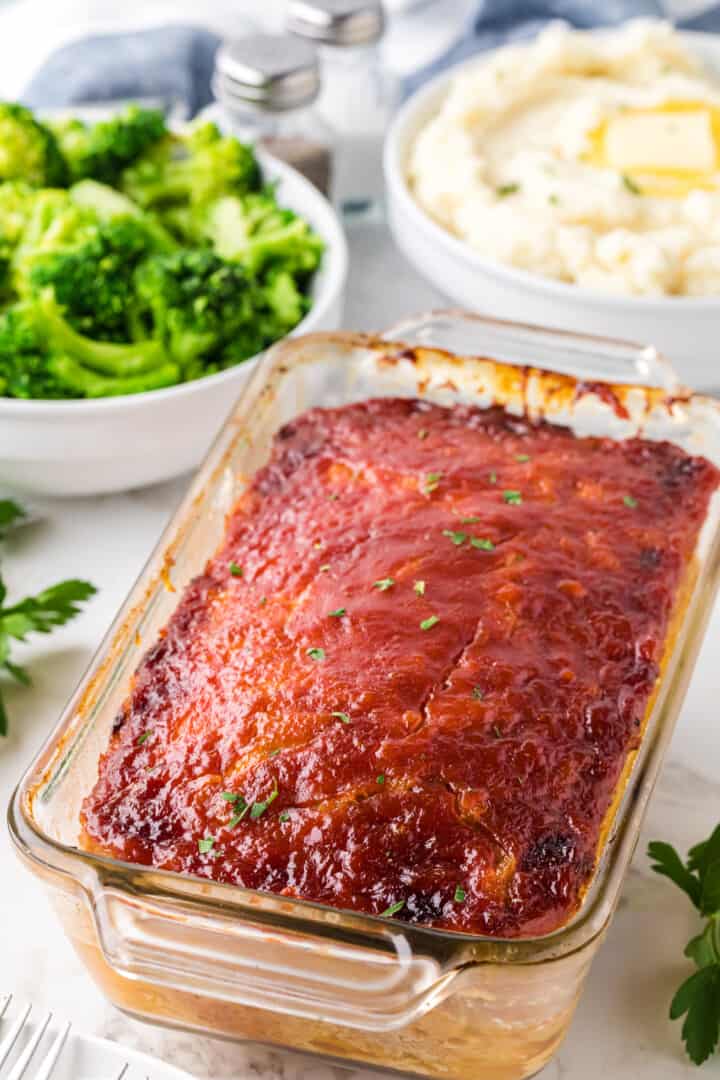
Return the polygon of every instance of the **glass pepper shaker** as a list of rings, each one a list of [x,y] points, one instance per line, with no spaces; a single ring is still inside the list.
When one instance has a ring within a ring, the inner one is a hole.
[[[318,110],[339,136],[335,167],[336,175],[333,192],[336,201],[347,216],[364,215],[380,202],[383,192],[381,161],[383,136],[397,100],[397,84],[382,67],[380,45],[385,27],[384,9],[379,0],[288,0],[286,27],[294,35],[317,46],[320,57],[323,85],[317,104]]]
[[[230,132],[244,141],[259,144],[300,171],[326,195],[330,191],[333,156],[333,133],[314,107],[321,88],[320,68],[316,51],[310,44],[290,35],[255,34],[222,43],[216,55],[212,87],[217,101],[202,112],[202,119],[215,121],[223,131]]]

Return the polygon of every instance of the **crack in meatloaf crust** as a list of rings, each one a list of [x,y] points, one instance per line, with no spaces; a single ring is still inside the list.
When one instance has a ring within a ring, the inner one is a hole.
[[[390,399],[308,412],[278,432],[270,459],[229,517],[223,547],[187,589],[171,621],[135,675],[132,694],[120,714],[82,814],[82,846],[119,859],[451,930],[512,936],[545,933],[565,923],[578,906],[594,866],[605,822],[632,750],[637,748],[709,499],[719,480],[714,466],[667,443],[576,437],[567,429],[510,416],[502,410]]]

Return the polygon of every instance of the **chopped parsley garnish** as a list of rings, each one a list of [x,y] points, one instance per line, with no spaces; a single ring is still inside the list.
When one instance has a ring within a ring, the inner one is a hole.
[[[381,785],[385,783],[385,775],[383,774],[379,774],[376,778],[376,783]]]
[[[526,453],[515,454],[515,460],[520,463],[525,463],[531,460],[530,455]]]
[[[436,625],[439,621],[439,616],[433,615],[420,622],[420,626],[421,630],[426,631],[430,629]]]
[[[470,543],[473,548],[486,551],[493,551],[495,548],[495,544],[490,540],[486,538],[470,537]]]
[[[271,751],[268,755],[268,759],[271,759],[277,757],[281,752],[281,748],[276,748]]]
[[[423,487],[423,491],[425,494],[429,494],[436,490],[439,484],[443,474],[440,472],[431,472],[426,475]]]
[[[503,198],[518,192],[520,189],[520,184],[516,182],[511,182],[498,186],[496,189],[496,193],[499,198]]]
[[[261,802],[254,802],[250,810],[250,817],[252,820],[256,820],[265,813],[265,812],[273,801],[277,798],[278,792],[277,781],[272,791],[266,800]]]
[[[378,589],[380,591],[386,591],[395,585],[395,581],[392,577],[388,577],[383,579],[378,580],[373,583],[373,587]]]
[[[238,808],[231,818],[228,824],[229,829],[235,828],[248,812],[250,810],[250,806],[242,796],[238,796],[235,804]]]
[[[244,569],[234,562],[229,563],[229,570],[231,575],[235,577],[243,577],[244,573]]]
[[[317,647],[313,647],[306,650],[306,654],[314,661],[321,661],[325,659],[325,649]]]
[[[522,502],[522,495],[520,491],[514,490],[505,490],[503,493],[503,499],[505,503],[512,505],[520,505]]]
[[[472,695],[474,699],[481,700],[484,698],[484,692],[482,688],[475,686],[472,690]]]
[[[497,474],[494,470],[489,473],[488,477],[489,483],[493,485],[497,483]]]
[[[414,592],[419,596],[425,596],[426,582],[423,580],[416,580],[413,586]]]
[[[465,532],[446,529],[442,531],[442,535],[450,538],[452,542],[455,546],[459,546],[463,544],[467,538],[467,534]]]
[[[469,516],[460,518],[460,524],[473,524],[477,523],[481,520],[479,516],[473,515]]]
[[[215,843],[215,837],[206,837],[198,840],[198,850],[200,854],[207,854],[211,852]]]
[[[330,570],[330,564],[322,564],[319,568],[319,572],[326,572]]]
[[[625,495],[623,498],[623,502],[625,506],[632,509],[636,508],[638,504],[636,499],[630,495]]]
[[[635,195],[642,195],[642,189],[633,178],[626,174],[622,174],[621,179],[624,186],[629,192]]]
[[[457,903],[463,903],[466,898],[466,891],[462,886],[458,885],[455,890],[454,897],[454,901]]]
[[[283,823],[287,822],[290,818],[289,811],[285,810],[280,813],[279,818],[279,822]]]
[[[500,728],[499,728],[497,724],[493,725],[493,732],[496,738],[501,738],[502,736],[502,732]]]
[[[139,746],[143,745],[152,735],[152,730],[147,730],[138,737],[136,741],[136,745]]]
[[[228,802],[233,803],[237,802],[240,796],[232,792],[227,791],[222,793],[221,792],[221,797],[224,801]]]
[[[417,431],[417,437],[423,441],[427,437],[429,433],[427,429],[422,428]]]
[[[343,617],[346,613],[346,608],[340,607],[328,613],[329,617]]]
[[[331,711],[331,716],[339,719],[345,724],[350,724],[351,720],[350,716],[346,712],[340,711]]]
[[[405,900],[401,900],[394,903],[387,908],[381,913],[381,917],[390,917],[396,914],[404,908]]]
[[[551,193],[548,200],[551,205],[557,206],[560,200],[556,193]]]

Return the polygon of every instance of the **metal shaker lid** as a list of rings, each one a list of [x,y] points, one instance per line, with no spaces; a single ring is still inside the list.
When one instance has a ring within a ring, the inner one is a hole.
[[[252,34],[238,39],[224,41],[216,53],[213,89],[219,101],[232,108],[233,104],[244,106],[251,105],[269,111],[282,111],[310,104],[317,97],[320,87],[320,72],[316,52],[310,44],[291,34]]]
[[[325,44],[344,46],[371,44],[381,39],[385,26],[384,9],[380,0],[288,0],[286,27],[294,34]]]

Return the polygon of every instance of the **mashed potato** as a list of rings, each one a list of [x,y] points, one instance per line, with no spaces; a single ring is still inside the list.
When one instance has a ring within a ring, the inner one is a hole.
[[[720,294],[720,80],[709,75],[668,23],[643,19],[609,32],[579,32],[554,24],[532,43],[502,48],[456,77],[438,113],[418,134],[408,162],[408,178],[417,201],[434,219],[484,255],[527,270],[599,290],[635,295]]]

